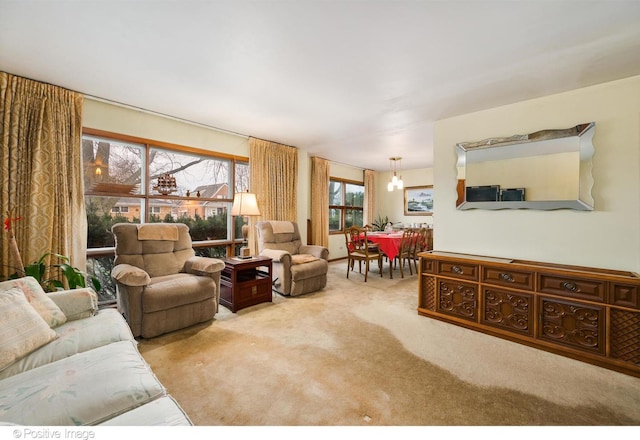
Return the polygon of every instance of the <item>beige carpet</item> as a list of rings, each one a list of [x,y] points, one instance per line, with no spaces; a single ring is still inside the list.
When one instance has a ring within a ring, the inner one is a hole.
[[[194,424],[202,426],[452,426],[618,425],[635,426],[640,424],[640,379],[618,373],[417,315],[417,275],[401,277],[397,269],[392,280],[373,271],[365,284],[362,275],[352,274],[346,279],[346,261],[331,262],[328,286],[320,292],[291,298],[274,295],[274,301],[232,313],[223,307],[212,322],[149,340],[140,340],[140,350],[161,381],[186,411]]]

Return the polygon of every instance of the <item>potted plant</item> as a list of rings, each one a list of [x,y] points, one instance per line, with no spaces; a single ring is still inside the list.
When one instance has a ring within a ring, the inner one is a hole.
[[[372,224],[374,232],[375,231],[384,231],[386,226],[389,222],[389,220],[388,216],[382,217],[379,215],[377,220],[375,220]]]
[[[82,288],[87,287],[87,280],[90,280],[92,286],[96,292],[101,291],[101,284],[98,278],[68,264],[69,258],[60,254],[52,253],[45,253],[36,261],[30,264],[24,266],[24,273],[15,272],[10,278],[17,278],[21,276],[32,276],[38,281],[45,291],[50,292],[60,290]],[[61,262],[55,264],[46,265],[47,257],[56,258]],[[53,276],[57,271],[60,275],[66,281],[67,285],[66,287],[62,280]]]
[[[68,257],[55,253],[45,253],[36,261],[25,266],[22,261],[17,245],[13,229],[11,227],[13,222],[20,220],[22,217],[12,217],[10,212],[7,212],[7,217],[4,221],[4,229],[9,232],[10,240],[9,244],[12,257],[16,266],[13,268],[17,271],[8,277],[14,279],[25,276],[31,276],[36,279],[46,292],[50,292],[60,290],[82,288],[87,287],[87,280],[90,280],[92,286],[97,293],[101,290],[101,284],[98,278],[70,265]],[[56,264],[51,264],[47,265],[47,261],[56,258],[59,262]],[[66,280],[66,286],[61,279]]]

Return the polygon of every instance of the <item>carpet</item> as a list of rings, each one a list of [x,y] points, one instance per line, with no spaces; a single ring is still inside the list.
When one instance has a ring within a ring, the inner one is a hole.
[[[185,410],[196,426],[633,426],[640,424],[640,379],[417,315],[417,275],[407,275],[402,280],[398,269],[390,280],[387,266],[382,279],[376,269],[369,273],[368,282],[357,271],[346,278],[346,261],[330,262],[328,285],[322,291],[291,298],[274,294],[273,301],[232,313],[222,306],[213,321],[151,339],[139,341],[140,351],[160,380]]]

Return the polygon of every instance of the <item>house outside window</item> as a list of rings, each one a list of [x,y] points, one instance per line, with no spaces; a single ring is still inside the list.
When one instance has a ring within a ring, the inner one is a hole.
[[[351,226],[363,226],[364,183],[335,178],[331,178],[329,185],[329,229],[330,233],[338,233]]]

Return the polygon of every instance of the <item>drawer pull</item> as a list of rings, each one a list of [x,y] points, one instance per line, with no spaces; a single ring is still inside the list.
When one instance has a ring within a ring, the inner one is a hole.
[[[578,291],[578,287],[575,283],[566,281],[561,283],[561,287],[568,291],[574,292]]]
[[[499,277],[500,277],[501,280],[509,282],[514,282],[514,279],[512,275],[508,273],[500,273]]]
[[[452,266],[451,269],[451,271],[457,274],[464,274],[463,269],[458,266]]]

